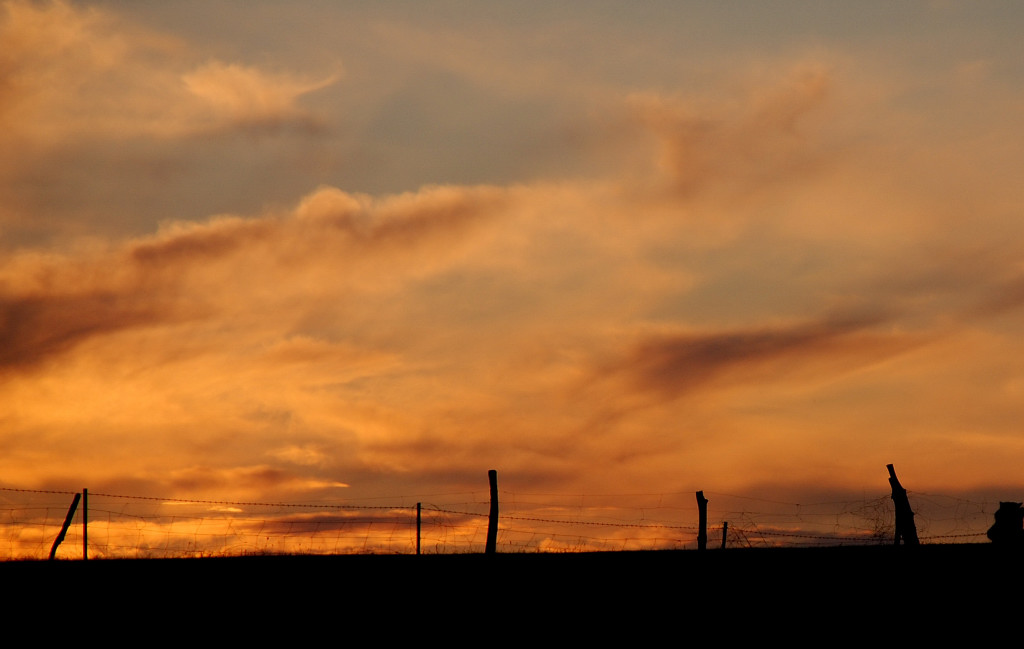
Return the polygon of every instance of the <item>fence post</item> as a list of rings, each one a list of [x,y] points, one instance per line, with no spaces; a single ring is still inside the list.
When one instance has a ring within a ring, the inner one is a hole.
[[[490,508],[487,539],[485,550],[485,554],[491,555],[496,553],[496,540],[498,525],[499,506],[498,503],[497,472],[493,469],[488,471],[488,476],[490,488]]]
[[[695,492],[699,510],[698,546],[699,551],[705,550],[707,545],[707,504],[709,501],[705,498],[702,490]]]
[[[87,488],[83,488],[82,493],[82,505],[83,509],[82,514],[82,521],[83,531],[82,535],[83,539],[83,561],[88,559],[88,492]]]
[[[889,482],[893,491],[891,497],[894,502],[895,512],[895,528],[894,545],[899,545],[901,537],[905,545],[915,546],[920,545],[914,521],[914,514],[910,506],[906,489],[902,487],[895,473],[893,464],[888,464]]]
[[[67,513],[61,529],[58,535],[53,542],[49,556],[49,560],[54,560],[58,546],[62,543],[71,524],[75,512],[81,498],[81,494],[76,493]]]
[[[422,503],[418,501],[416,509],[416,554],[417,556],[421,554],[421,539]]]
[[[723,522],[722,538],[721,545],[721,550],[726,548],[728,529],[728,521]]]

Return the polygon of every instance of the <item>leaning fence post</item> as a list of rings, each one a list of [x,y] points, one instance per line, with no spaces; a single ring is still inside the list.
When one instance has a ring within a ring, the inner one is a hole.
[[[422,511],[422,503],[418,501],[416,508],[416,555],[421,555],[421,533]]]
[[[74,497],[60,531],[58,535],[53,542],[49,556],[49,560],[54,560],[58,546],[62,543],[70,526],[81,497],[81,493],[75,493]]]
[[[490,488],[490,508],[487,539],[485,550],[485,554],[496,554],[496,539],[497,535],[499,510],[498,501],[497,476],[496,470],[488,470],[488,476]]]
[[[709,501],[705,498],[702,490],[696,492],[696,497],[698,505],[699,511],[698,546],[698,550],[705,550],[707,545],[707,504]]]
[[[83,509],[82,514],[82,521],[83,531],[82,535],[83,541],[83,560],[88,560],[88,490],[83,487],[82,494],[82,505]]]
[[[902,487],[895,473],[893,464],[888,464],[889,482],[893,491],[891,497],[894,502],[895,512],[895,529],[894,544],[899,546],[901,537],[905,545],[919,546],[919,541],[914,520],[914,514],[910,506],[906,489]]]

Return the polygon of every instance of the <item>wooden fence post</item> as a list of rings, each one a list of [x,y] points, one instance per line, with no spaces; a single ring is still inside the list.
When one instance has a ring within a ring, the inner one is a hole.
[[[418,501],[416,508],[416,555],[421,555],[421,539],[422,503]]]
[[[705,550],[707,545],[707,504],[709,501],[705,498],[702,490],[695,492],[699,510],[698,547],[700,551]]]
[[[83,528],[82,532],[83,546],[83,561],[88,559],[88,490],[83,487],[82,494],[82,524]]]
[[[58,546],[62,543],[71,524],[74,515],[81,498],[81,493],[76,493],[67,513],[61,529],[58,535],[53,542],[49,556],[49,560],[54,560]]]
[[[902,487],[896,475],[893,464],[888,464],[889,481],[892,491],[891,497],[894,502],[895,512],[895,527],[894,544],[899,546],[901,537],[905,545],[915,546],[920,545],[914,521],[914,514],[910,506],[906,489]]]
[[[726,547],[728,531],[728,523],[726,520],[723,524],[721,547],[723,549],[727,548]]]
[[[491,555],[496,553],[496,541],[498,525],[499,506],[498,504],[497,471],[492,469],[488,471],[488,476],[490,488],[490,508],[487,539],[485,550],[485,554]]]

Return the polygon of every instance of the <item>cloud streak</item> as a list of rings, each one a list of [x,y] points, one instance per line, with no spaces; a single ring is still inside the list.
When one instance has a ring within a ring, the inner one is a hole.
[[[736,381],[785,381],[789,374],[798,374],[816,360],[828,359],[830,367],[823,371],[833,376],[841,365],[877,362],[879,354],[886,355],[906,350],[912,343],[901,336],[872,333],[872,328],[885,321],[880,317],[825,320],[786,327],[703,333],[662,334],[645,337],[628,349],[623,358],[600,371],[598,375],[624,375],[639,390],[656,394],[665,399],[673,399],[699,390]]]
[[[6,345],[0,356],[0,368],[8,370],[31,368],[53,356],[66,352],[89,338],[160,320],[159,314],[138,305],[128,304],[120,295],[99,293],[90,295],[58,296],[12,299],[0,302],[0,313],[3,317],[0,335]]]
[[[355,197],[333,189],[323,189],[307,197],[291,214],[256,218],[222,217],[205,224],[171,224],[158,235],[78,258],[21,256],[5,269],[6,290],[0,290],[5,347],[0,362],[6,369],[30,368],[52,356],[67,352],[86,340],[113,334],[126,328],[170,323],[189,318],[219,318],[232,300],[244,302],[263,290],[250,284],[254,279],[271,284],[285,275],[321,277],[325,273],[379,272],[383,262],[391,272],[384,282],[402,281],[394,273],[420,275],[452,253],[466,228],[489,217],[489,212],[504,201],[500,191],[486,189],[432,188],[415,195],[400,196],[374,203],[369,197]],[[374,278],[364,278],[358,285],[372,287]],[[340,285],[351,284],[352,278],[338,277]],[[293,289],[285,288],[287,301]]]

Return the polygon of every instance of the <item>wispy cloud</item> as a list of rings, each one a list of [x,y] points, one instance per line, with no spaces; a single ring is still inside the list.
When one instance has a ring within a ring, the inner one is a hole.
[[[676,189],[686,197],[715,188],[737,200],[776,184],[803,177],[821,163],[821,154],[815,150],[818,143],[813,134],[813,118],[822,113],[822,105],[829,99],[832,82],[830,72],[819,64],[803,64],[789,74],[785,83],[752,90],[750,95],[739,100],[702,105],[689,98],[649,94],[636,95],[630,98],[637,119],[658,136],[661,148],[660,167],[671,179]]]
[[[208,102],[215,113],[232,125],[251,128],[273,128],[291,123],[315,130],[316,123],[312,116],[297,107],[296,100],[303,95],[335,83],[336,76],[312,82],[302,82],[286,77],[273,77],[256,68],[218,62],[210,62],[183,76],[183,81],[190,92]]]

